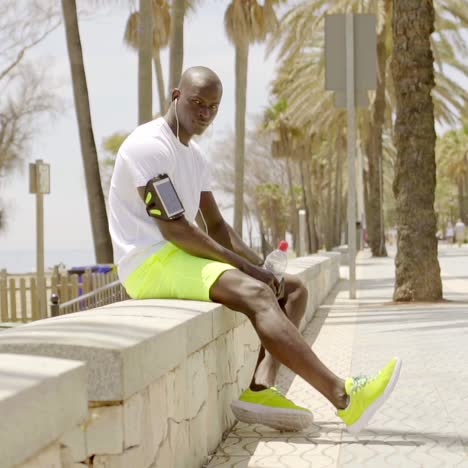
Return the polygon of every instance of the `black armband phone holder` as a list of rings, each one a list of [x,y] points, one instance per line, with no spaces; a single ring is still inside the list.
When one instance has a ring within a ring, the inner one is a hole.
[[[155,218],[165,220],[173,220],[182,216],[185,211],[183,206],[171,181],[167,174],[162,174],[148,181],[145,187],[144,199],[148,215]]]

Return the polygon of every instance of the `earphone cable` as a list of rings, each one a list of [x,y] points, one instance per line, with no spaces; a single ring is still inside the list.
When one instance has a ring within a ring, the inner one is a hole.
[[[207,225],[202,212],[200,208],[199,208],[198,212],[199,212],[203,221],[203,223],[205,227],[205,231],[207,235],[209,235]]]
[[[179,134],[179,121],[177,111],[177,97],[175,100],[174,108],[175,108],[176,126],[176,136],[179,141],[180,141]]]

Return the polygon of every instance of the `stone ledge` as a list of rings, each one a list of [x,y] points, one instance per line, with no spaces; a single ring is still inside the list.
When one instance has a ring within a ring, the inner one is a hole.
[[[161,376],[175,368],[189,355],[247,320],[242,314],[234,313],[219,304],[195,301],[151,299],[147,300],[130,300],[91,310],[39,321],[2,332],[0,336],[0,352],[39,355],[71,359],[86,362],[88,369],[88,392],[90,401],[123,401],[144,388]],[[290,260],[287,271],[300,277],[310,287],[317,287],[321,297],[323,288],[314,282],[324,269],[334,270],[336,278],[330,280],[333,286],[338,278],[338,268],[333,268],[331,260],[337,263],[339,254],[328,253]],[[310,301],[305,322],[309,321],[322,297]]]
[[[0,354],[0,439],[1,467],[10,467],[18,465],[59,439],[67,431],[83,422],[87,415],[87,383],[86,370],[83,363],[59,359],[9,354]]]
[[[343,266],[348,266],[349,262],[348,247],[347,243],[333,248],[333,252],[336,252],[340,254],[340,265]]]
[[[29,468],[60,468],[84,467],[91,456],[97,468],[147,468],[154,466],[181,468],[201,466],[218,445],[224,432],[235,422],[229,404],[248,386],[257,357],[260,340],[246,317],[213,303],[175,300],[147,300],[143,301],[126,301],[101,308],[40,321],[0,333],[0,351],[63,357],[86,362],[89,408],[86,421],[79,426],[72,427],[54,443],[44,444],[30,459]],[[317,308],[339,279],[339,254],[326,253],[292,260],[287,271],[301,278],[309,291],[309,299],[302,327],[312,318]],[[23,356],[44,363],[49,358]],[[60,455],[61,461],[52,462]]]
[[[0,338],[0,352],[6,352],[59,357],[87,362],[88,369],[88,389],[90,401],[123,401],[175,367],[196,349],[213,340],[213,330],[216,321],[220,330],[235,326],[228,311],[218,304],[189,301],[161,300],[147,300],[143,301],[127,301],[97,309],[39,321],[15,329],[2,332]],[[220,316],[213,321],[213,312]]]

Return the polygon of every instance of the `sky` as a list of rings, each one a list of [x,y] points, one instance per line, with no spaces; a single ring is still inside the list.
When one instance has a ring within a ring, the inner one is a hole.
[[[45,196],[44,202],[46,258],[48,250],[79,249],[93,250],[91,231],[76,117],[74,111],[69,62],[66,48],[64,28],[60,27],[33,51],[29,57],[49,64],[51,74],[59,86],[58,91],[65,103],[66,111],[55,119],[44,123],[34,139],[28,163],[40,158],[51,166],[51,193]],[[131,131],[137,124],[137,54],[126,47],[122,40],[129,9],[123,5],[94,14],[91,19],[80,20],[80,29],[96,144],[101,154],[103,138],[117,131]],[[209,155],[209,146],[220,134],[234,128],[234,93],[235,89],[234,70],[234,49],[225,36],[223,21],[226,2],[209,2],[209,6],[201,6],[186,19],[184,69],[198,64],[212,67],[222,80],[224,88],[223,100],[216,120],[200,142]],[[0,250],[35,250],[35,196],[29,193],[27,163],[23,172],[9,177],[1,190],[8,210],[7,229],[0,234]],[[261,112],[268,104],[269,84],[275,70],[275,57],[265,58],[264,46],[252,46],[249,58],[250,62],[248,78],[247,113],[251,115]],[[167,84],[168,54],[167,49],[162,52],[162,62]],[[157,90],[153,89],[154,109],[158,110]]]

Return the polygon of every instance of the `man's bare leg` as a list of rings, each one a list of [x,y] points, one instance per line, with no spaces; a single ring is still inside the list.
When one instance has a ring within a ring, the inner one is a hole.
[[[305,313],[308,297],[307,289],[303,284],[301,280],[291,275],[285,275],[285,285],[284,298],[277,302],[280,307],[289,320],[298,328]],[[262,345],[260,349],[256,366],[250,387],[251,390],[261,390],[272,387],[275,383],[280,364]]]
[[[265,349],[276,359],[300,376],[316,389],[338,409],[346,408],[347,398],[343,381],[326,367],[312,351],[297,329],[285,315],[279,306],[276,297],[267,285],[254,279],[238,270],[228,270],[221,275],[211,289],[210,298],[214,301],[247,315],[254,327]]]

